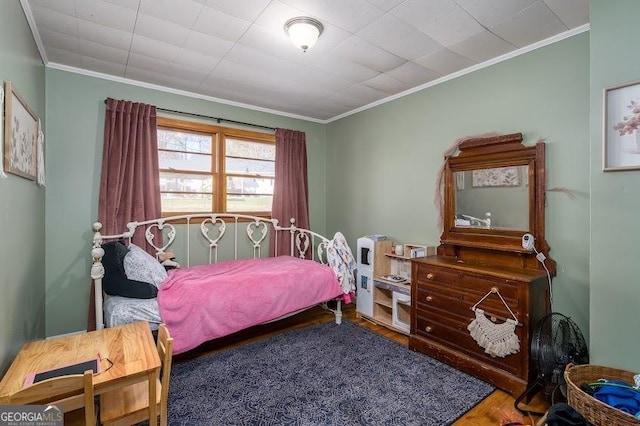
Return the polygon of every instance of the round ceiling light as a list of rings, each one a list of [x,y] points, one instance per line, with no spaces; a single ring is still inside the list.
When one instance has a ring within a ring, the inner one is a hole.
[[[284,26],[284,29],[294,45],[299,48],[304,52],[315,44],[317,40],[323,31],[323,25],[318,20],[308,17],[295,17],[287,21]]]

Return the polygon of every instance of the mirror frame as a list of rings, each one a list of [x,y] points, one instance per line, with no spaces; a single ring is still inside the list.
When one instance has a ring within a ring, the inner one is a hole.
[[[522,235],[527,231],[535,237],[535,245],[538,252],[544,253],[555,274],[555,263],[548,256],[549,248],[545,238],[545,142],[539,142],[532,146],[524,146],[522,142],[523,138],[521,133],[506,135],[464,140],[458,147],[459,155],[446,158],[443,178],[444,186],[443,231],[438,254],[465,258],[472,252],[474,258],[484,258],[478,254],[482,252],[487,259],[492,255],[486,251],[494,252],[493,258],[508,258],[512,254],[518,257],[519,261],[515,262],[523,267],[537,269],[541,268],[534,253],[522,248]],[[529,227],[528,231],[487,228],[459,227],[455,225],[455,172],[511,166],[528,166],[529,204]],[[510,259],[501,263],[513,263]]]

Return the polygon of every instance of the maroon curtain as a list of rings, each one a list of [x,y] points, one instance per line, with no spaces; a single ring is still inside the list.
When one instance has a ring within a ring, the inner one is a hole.
[[[156,118],[156,106],[108,98],[106,104],[101,182],[100,186],[98,220],[103,226],[101,232],[104,236],[125,232],[127,223],[160,217],[161,213]],[[143,233],[137,231],[132,242],[155,255],[155,251],[146,244]],[[95,317],[94,294],[92,287],[88,330],[95,329]],[[156,235],[154,241],[160,241],[161,235]]]
[[[289,227],[291,218],[295,218],[295,226],[309,229],[308,194],[307,161],[306,148],[306,136],[304,132],[282,129],[276,129],[275,178],[272,211],[272,217],[279,220],[280,226]],[[278,253],[275,253],[275,238],[270,240],[271,255],[290,255],[290,234],[278,235]]]

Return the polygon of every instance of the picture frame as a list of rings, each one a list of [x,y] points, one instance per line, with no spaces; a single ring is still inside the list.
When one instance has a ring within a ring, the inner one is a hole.
[[[481,187],[493,187],[516,186],[520,186],[520,174],[517,166],[510,166],[504,167],[472,170],[472,187],[476,188]]]
[[[10,81],[5,81],[5,107],[4,128],[5,136],[4,141],[5,145],[4,160],[5,171],[31,180],[36,180],[37,172],[37,145],[39,129],[39,119],[15,88]]]
[[[613,171],[636,170],[640,169],[640,81],[634,81],[603,89],[603,171]]]

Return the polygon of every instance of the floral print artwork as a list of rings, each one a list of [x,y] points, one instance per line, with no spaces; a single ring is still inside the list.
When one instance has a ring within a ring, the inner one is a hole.
[[[472,179],[472,186],[477,187],[513,186],[520,186],[520,179],[517,167],[502,167],[500,168],[494,168],[477,170],[473,170]]]
[[[10,172],[29,179],[35,180],[37,169],[36,153],[38,136],[38,119],[21,101],[14,90],[7,89],[7,104],[10,115],[5,125],[10,125],[9,140],[5,142],[5,148],[8,152],[6,167],[6,171]]]
[[[605,89],[604,104],[604,143],[603,170],[640,169],[640,80]]]

